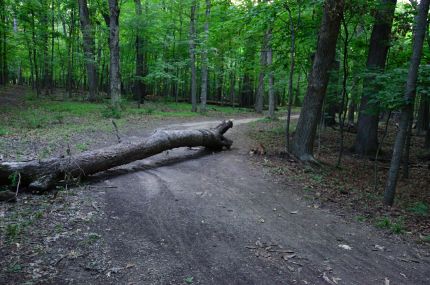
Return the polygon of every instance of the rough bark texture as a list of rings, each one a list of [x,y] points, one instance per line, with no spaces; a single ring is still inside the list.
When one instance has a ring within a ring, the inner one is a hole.
[[[401,160],[407,136],[408,128],[413,115],[414,103],[414,99],[416,94],[416,90],[418,75],[418,71],[420,63],[426,31],[427,23],[427,18],[430,0],[422,0],[419,5],[418,12],[416,19],[414,40],[412,57],[411,58],[408,76],[404,98],[406,103],[402,110],[399,129],[396,138],[385,190],[384,197],[384,203],[387,205],[392,206],[394,202],[396,188]]]
[[[329,71],[335,57],[336,45],[343,13],[344,5],[344,1],[327,0],[325,3],[323,19],[320,29],[317,48],[311,73],[309,77],[309,82],[307,92],[296,130],[297,130],[292,143],[292,151],[295,156],[304,161],[313,161],[313,151],[316,129],[321,113],[322,106],[326,91],[329,78]]]
[[[67,157],[53,158],[41,161],[19,162],[6,162],[0,163],[0,184],[10,184],[9,177],[15,173],[20,175],[20,185],[27,186],[33,191],[45,191],[49,189],[67,176],[72,177],[86,176],[110,169],[111,168],[146,158],[170,149],[181,147],[194,147],[201,146],[215,150],[220,150],[224,148],[230,148],[233,142],[223,136],[233,125],[233,121],[224,121],[214,129],[192,130],[159,130],[149,137],[133,142],[122,143],[112,146]]]
[[[98,85],[97,80],[97,74],[95,62],[95,46],[94,35],[87,4],[87,0],[79,0],[79,11],[81,27],[82,32],[83,36],[83,46],[87,73],[89,93],[89,101],[95,101],[96,99],[97,89]]]
[[[197,92],[196,69],[196,51],[195,53],[196,47],[196,19],[195,21],[196,13],[196,0],[193,0],[191,7],[190,20],[190,46],[189,50],[190,54],[191,76],[191,96],[192,108],[192,112],[196,112],[197,110]]]
[[[274,86],[274,72],[272,67],[273,59],[273,52],[271,44],[272,33],[272,29],[270,28],[268,32],[268,37],[267,58],[267,65],[269,69],[269,88],[268,92],[269,100],[269,110],[268,114],[269,118],[274,119],[275,119],[275,112],[276,102]]]
[[[394,14],[396,4],[397,0],[380,0],[380,7],[377,11],[371,36],[367,62],[367,69],[373,73],[384,69],[389,48],[390,42],[390,37]],[[360,111],[357,126],[357,134],[354,148],[355,152],[361,155],[371,154],[377,151],[378,144],[377,133],[378,129],[379,117],[377,112],[374,107],[369,102],[374,93],[375,79],[374,75],[369,74],[365,76],[363,84],[364,88],[360,106]]]
[[[138,99],[139,104],[143,103],[146,91],[145,85],[143,81],[143,77],[145,76],[145,56],[143,48],[144,48],[144,40],[141,35],[141,31],[138,30],[136,38],[136,65],[135,76],[136,76],[134,89],[136,98]],[[135,10],[138,17],[142,17],[142,6],[140,0],[134,0],[135,4]]]
[[[201,103],[200,110],[203,114],[204,113],[206,112],[206,108],[208,92],[208,48],[209,26],[209,21],[210,11],[211,5],[210,0],[206,0],[206,17],[204,27],[204,40],[202,56],[201,81]]]
[[[256,96],[255,109],[257,113],[261,113],[263,112],[264,104],[264,83],[265,75],[267,64],[267,58],[268,36],[268,30],[264,33],[264,37],[260,54],[260,69],[258,81],[258,86]]]
[[[115,109],[119,109],[119,106],[121,98],[121,90],[120,67],[120,62],[119,39],[119,16],[120,12],[117,0],[109,0],[109,9],[110,13],[109,22],[109,26],[110,32],[109,37],[110,59],[110,93],[112,105]]]

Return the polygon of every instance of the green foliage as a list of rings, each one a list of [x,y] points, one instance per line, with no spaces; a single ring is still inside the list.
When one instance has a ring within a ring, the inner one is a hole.
[[[375,224],[378,228],[385,229],[389,230],[395,234],[400,234],[404,233],[406,229],[405,228],[404,221],[401,217],[394,221],[387,217],[383,217],[379,219],[377,219]]]
[[[423,216],[427,216],[429,214],[429,210],[430,208],[428,204],[424,202],[416,202],[408,208],[409,211],[415,214]]]
[[[185,283],[189,284],[193,284],[194,282],[194,277],[187,277],[184,279]]]
[[[121,118],[122,112],[121,110],[112,106],[107,106],[106,108],[101,111],[101,113],[104,118],[108,118],[119,119]]]
[[[0,127],[0,136],[5,136],[9,134],[9,132],[6,128]]]
[[[12,187],[16,187],[18,183],[20,175],[19,172],[15,172],[11,174],[10,174],[8,178],[10,182],[10,184]]]
[[[20,224],[16,223],[6,224],[6,238],[11,242],[12,242],[20,235],[22,231],[22,227]]]

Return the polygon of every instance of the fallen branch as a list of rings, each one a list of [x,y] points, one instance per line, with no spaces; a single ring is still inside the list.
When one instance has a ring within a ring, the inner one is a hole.
[[[6,185],[10,183],[8,176],[14,173],[19,173],[21,186],[27,187],[32,191],[45,191],[51,188],[57,183],[67,177],[80,177],[90,175],[152,156],[167,150],[182,147],[193,147],[202,146],[214,150],[221,150],[224,148],[230,148],[233,142],[223,136],[233,125],[232,120],[223,122],[213,129],[191,130],[159,130],[147,138],[132,142],[125,142],[101,149],[85,152],[68,157],[53,158],[39,161],[19,162],[0,162],[0,185]]]

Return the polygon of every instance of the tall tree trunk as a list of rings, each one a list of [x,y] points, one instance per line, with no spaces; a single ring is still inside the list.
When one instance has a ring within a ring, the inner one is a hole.
[[[197,5],[196,0],[193,0],[192,3],[191,7],[190,22],[190,41],[189,39],[190,44],[189,51],[190,55],[191,75],[191,96],[192,108],[192,112],[197,112],[197,89],[196,66],[196,7]]]
[[[53,0],[51,2],[51,52],[50,63],[49,72],[50,70],[49,79],[49,86],[51,94],[53,92],[54,84],[54,58],[55,38],[55,1]]]
[[[31,14],[32,20],[31,24],[32,32],[32,41],[33,49],[32,54],[33,58],[33,62],[35,77],[35,84],[36,94],[38,98],[40,95],[40,88],[39,73],[37,59],[37,50],[36,48],[37,44],[36,40],[35,21],[35,15],[33,10],[31,10]]]
[[[120,110],[121,92],[120,65],[119,37],[119,16],[120,12],[118,4],[118,0],[109,0],[109,9],[110,13],[109,18],[109,31],[110,29],[109,38],[110,60],[110,91],[111,101],[112,107],[116,110]]]
[[[401,113],[400,124],[399,130],[396,137],[389,171],[384,196],[384,203],[387,205],[392,206],[394,202],[395,194],[397,183],[400,165],[404,148],[410,121],[413,115],[414,103],[416,92],[418,73],[423,47],[426,31],[430,0],[421,0],[418,10],[418,15],[416,18],[413,51],[411,59],[405,93],[404,97],[405,103]]]
[[[317,125],[321,115],[321,111],[326,91],[329,78],[329,71],[335,57],[336,45],[340,29],[340,25],[343,13],[344,5],[344,0],[325,0],[324,12],[320,29],[316,53],[309,81],[307,92],[296,130],[297,130],[292,143],[292,151],[295,156],[304,161],[313,161],[313,149]]]
[[[376,84],[376,77],[374,73],[380,71],[384,70],[390,43],[390,37],[394,14],[397,0],[380,0],[380,6],[377,11],[371,37],[367,61],[367,69],[371,74],[366,75],[364,79],[364,85],[363,95],[361,99],[360,110],[357,127],[357,134],[354,147],[355,152],[361,155],[373,154],[377,150],[378,144],[377,135],[378,131],[379,116],[375,107],[369,102],[375,92]]]
[[[138,29],[136,36],[136,63],[135,78],[135,82],[134,87],[135,95],[139,102],[139,105],[144,102],[145,93],[145,85],[143,81],[143,77],[145,76],[144,72],[145,72],[144,68],[145,64],[144,41],[143,36],[142,38],[140,29]],[[134,0],[135,4],[135,9],[137,17],[142,18],[142,9],[141,0]]]
[[[204,27],[203,48],[202,57],[201,80],[201,105],[200,110],[201,114],[206,112],[206,108],[208,91],[208,47],[209,25],[209,21],[211,5],[210,0],[206,0],[206,15]]]
[[[0,22],[0,41],[1,39],[0,46],[0,84],[2,84],[6,85],[9,81],[8,77],[9,73],[8,71],[7,56],[8,55],[7,50],[7,35],[8,31],[7,24],[7,17],[6,6],[4,2],[5,1],[1,1]]]
[[[88,83],[89,93],[88,101],[93,102],[96,100],[98,85],[97,80],[97,76],[95,56],[95,47],[94,32],[92,24],[90,18],[88,7],[87,0],[78,0],[79,4],[79,11],[81,27],[82,32],[83,36],[83,40],[84,58],[86,67]]]
[[[429,119],[429,108],[430,106],[428,98],[424,95],[422,97],[421,95],[420,105],[418,113],[417,127],[417,131],[420,135],[426,132],[429,127],[430,122]]]
[[[267,46],[268,32],[267,29],[264,35],[262,46],[260,54],[260,70],[258,80],[258,86],[256,96],[255,109],[257,113],[261,113],[263,112],[264,102],[264,83],[265,75],[267,64]]]
[[[290,137],[290,132],[291,116],[293,101],[293,87],[294,81],[293,83],[295,68],[295,53],[296,47],[295,40],[296,34],[292,14],[290,7],[286,3],[285,7],[288,13],[290,26],[291,45],[290,46],[290,64],[288,90],[288,109],[286,129],[286,148],[287,152],[291,152]],[[297,93],[299,93],[299,90],[300,72],[297,85]],[[300,6],[299,8],[299,14],[298,27],[300,23]]]
[[[270,119],[275,119],[275,112],[276,102],[274,86],[274,72],[272,64],[273,62],[273,52],[271,44],[272,32],[272,28],[270,27],[267,34],[268,34],[267,59],[267,65],[269,69],[269,88],[268,92],[269,100],[269,111],[268,115]]]

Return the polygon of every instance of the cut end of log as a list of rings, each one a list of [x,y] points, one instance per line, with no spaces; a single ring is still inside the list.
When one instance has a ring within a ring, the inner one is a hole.
[[[218,125],[215,129],[219,135],[222,135],[226,133],[229,129],[233,127],[233,120],[229,119],[231,120],[224,121],[219,125]]]

